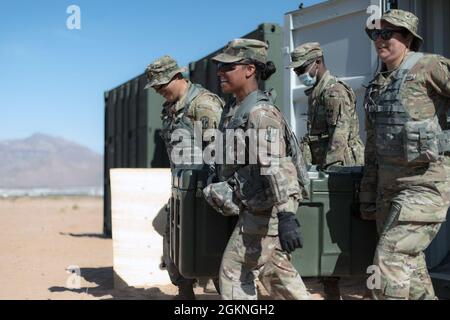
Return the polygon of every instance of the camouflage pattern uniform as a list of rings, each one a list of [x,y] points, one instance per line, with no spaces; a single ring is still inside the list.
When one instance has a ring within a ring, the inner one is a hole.
[[[262,175],[260,170],[268,163],[258,157],[257,164],[249,164],[248,160],[243,164],[231,164],[217,165],[219,180],[224,183],[209,185],[204,191],[207,200],[212,196],[212,186],[227,190],[224,194],[233,192],[233,204],[226,200],[221,212],[228,215],[239,214],[239,218],[224,253],[220,270],[220,291],[223,299],[257,299],[255,281],[258,277],[272,297],[279,299],[308,299],[309,295],[299,274],[292,264],[290,255],[281,249],[278,233],[278,212],[296,212],[301,198],[301,189],[296,177],[296,169],[291,158],[286,156],[285,131],[285,122],[282,114],[273,104],[269,95],[258,90],[251,92],[240,104],[233,100],[225,106],[219,129],[223,132],[227,129],[257,129],[267,129],[266,142],[278,140],[280,145],[279,152],[274,151],[271,156],[279,159],[279,170],[276,174]],[[237,39],[230,42],[224,52],[213,58],[213,61],[227,63],[241,61],[247,58],[265,63],[267,55],[267,45],[259,40]]]
[[[308,128],[308,132],[302,142],[304,158],[308,163],[324,167],[331,165],[342,165],[346,166],[363,165],[364,161],[364,146],[359,135],[359,122],[356,110],[356,97],[351,87],[344,82],[331,75],[328,69],[315,86],[305,91],[308,98]],[[301,67],[305,68],[319,58],[324,56],[319,43],[315,42],[310,42],[298,46],[291,54],[292,63],[288,66],[293,69]],[[338,284],[339,277],[325,277],[321,279],[324,285],[324,293],[326,299],[336,300],[340,299],[340,292]]]
[[[174,103],[166,102],[164,103],[161,117],[162,123],[161,137],[165,143],[172,169],[178,168],[177,164],[172,161],[171,152],[175,143],[171,141],[171,135],[174,130],[179,129],[187,129],[193,137],[193,124],[196,120],[201,122],[203,131],[207,129],[217,129],[224,104],[221,98],[198,85],[186,80],[188,85],[186,91],[182,97]],[[146,71],[148,80],[147,89],[152,87],[166,84],[170,82],[174,76],[185,71],[184,69],[179,67],[175,60],[169,56],[163,56],[148,66]],[[164,237],[163,254],[164,261],[170,277],[173,284],[181,287],[185,285],[192,285],[195,279],[185,279],[179,272],[176,266],[169,256],[170,249],[169,238],[169,220],[170,216],[167,212],[167,220]]]
[[[373,262],[381,269],[381,288],[373,290],[374,299],[436,299],[423,252],[433,240],[446,216],[450,204],[448,179],[450,171],[449,138],[447,115],[450,104],[450,60],[438,55],[417,53],[413,51],[407,54],[401,65],[390,73],[384,67],[371,82],[367,90],[365,99],[367,140],[365,152],[365,168],[360,197],[362,211],[371,205],[376,207],[375,217],[380,237]],[[417,33],[418,18],[408,11],[392,10],[383,15],[381,19],[399,27],[404,27],[414,35],[412,50],[418,50],[423,40]]]
[[[308,163],[324,166],[333,165],[362,165],[364,161],[364,146],[359,135],[359,122],[356,110],[356,98],[352,88],[342,81],[331,75],[328,69],[315,86],[305,91],[308,96],[308,132],[303,141],[304,157]],[[323,56],[323,52],[318,42],[301,44],[291,54],[292,62],[288,67],[295,68],[304,66]]]

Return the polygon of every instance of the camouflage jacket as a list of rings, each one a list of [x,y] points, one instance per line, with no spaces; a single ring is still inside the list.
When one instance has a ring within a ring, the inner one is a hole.
[[[436,190],[436,183],[448,180],[447,172],[450,173],[448,165],[450,161],[448,156],[442,155],[435,161],[421,165],[410,165],[400,162],[394,166],[380,163],[378,159],[381,148],[386,146],[376,144],[377,133],[375,123],[367,109],[368,105],[377,103],[386,92],[387,86],[395,80],[396,71],[388,73],[384,71],[378,73],[372,81],[366,94],[366,121],[367,139],[365,151],[365,167],[361,187],[360,201],[368,203],[375,203],[377,194],[381,189],[386,194],[420,186]],[[409,117],[415,121],[422,121],[438,116],[440,128],[444,130],[449,128],[448,118],[447,118],[450,105],[450,60],[438,55],[430,54],[425,54],[409,71],[405,77],[405,81],[400,88],[401,102]],[[369,94],[369,89],[374,85],[378,89]],[[395,123],[395,113],[393,113],[390,122]],[[405,60],[412,55],[408,54]]]
[[[286,156],[285,127],[283,123],[283,116],[268,98],[267,94],[260,91],[255,91],[249,94],[239,105],[234,101],[225,106],[220,125],[220,130],[224,132],[229,129],[237,130],[241,129],[245,132],[256,132],[259,137],[257,148],[253,147],[249,141],[244,138],[239,142],[245,144],[245,163],[241,164],[236,161],[239,156],[239,152],[235,152],[227,148],[235,148],[235,143],[227,144],[225,150],[226,155],[234,154],[234,164],[225,164],[217,166],[220,181],[228,181],[235,186],[235,194],[242,209],[240,216],[242,223],[242,233],[278,235],[278,225],[277,212],[289,212],[296,213],[301,196],[301,192],[297,177],[296,169],[291,158]],[[267,148],[267,156],[278,161],[278,171],[262,173],[270,167],[270,161],[258,152],[263,148]],[[278,144],[279,148],[270,148],[273,143]],[[247,113],[242,114],[242,110],[251,110]],[[257,160],[253,163],[251,159]]]
[[[219,124],[224,103],[222,99],[216,95],[205,89],[188,81],[188,87],[185,93],[179,100],[174,103],[167,102],[163,104],[163,108],[161,116],[162,124],[161,137],[165,143],[171,164],[172,170],[175,166],[171,158],[171,154],[174,144],[172,141],[172,133],[177,129],[187,129],[193,135],[192,127],[196,121],[202,122],[202,133],[207,129],[217,129]],[[199,89],[197,95],[193,94],[196,86]],[[204,147],[206,143],[201,146]]]
[[[359,123],[358,116],[355,109],[356,103],[355,95],[352,89],[347,85],[326,71],[321,79],[315,87],[308,89],[305,93],[309,96],[308,103],[308,134],[305,138],[303,144],[305,152],[305,157],[309,163],[325,166],[333,164],[344,165],[353,165],[357,164],[362,165],[364,161],[364,146],[359,136]]]

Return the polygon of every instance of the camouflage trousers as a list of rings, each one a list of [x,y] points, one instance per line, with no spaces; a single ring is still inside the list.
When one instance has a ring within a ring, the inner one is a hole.
[[[377,215],[384,218],[377,221],[380,237],[375,253],[374,264],[379,267],[380,277],[380,287],[372,291],[373,298],[377,300],[432,300],[436,299],[432,283],[427,268],[424,252],[439,231],[442,222],[399,221],[400,212],[402,208],[402,201],[398,199],[394,202],[390,202],[390,208],[383,216],[382,212],[377,211]],[[382,208],[386,208],[388,201],[384,201]]]
[[[282,251],[280,245],[278,236],[267,236],[255,234],[242,233],[240,221],[239,221],[231,236],[223,256],[219,276],[221,296],[225,300],[257,300],[257,293],[255,281],[258,278],[272,298],[278,299],[301,300],[305,300],[309,299],[309,294],[299,274],[290,261],[290,255]]]

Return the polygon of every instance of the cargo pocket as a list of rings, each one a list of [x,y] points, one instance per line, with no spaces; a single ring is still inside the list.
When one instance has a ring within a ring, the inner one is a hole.
[[[407,300],[409,297],[410,288],[410,284],[408,280],[407,282],[401,284],[395,283],[386,283],[383,290],[384,299],[391,300]]]
[[[436,223],[445,221],[446,216],[449,205],[445,199],[447,190],[445,190],[447,184],[446,182],[442,183],[435,183],[435,188],[419,186],[402,191],[396,198],[398,202],[402,204],[401,212],[398,220],[404,222],[419,222]]]
[[[381,291],[375,290],[376,295],[381,294],[380,299],[385,299],[389,300],[396,299],[408,299],[410,291],[410,280],[412,273],[407,261],[403,259],[403,255],[400,255],[393,253],[378,251],[376,257],[378,261],[377,265],[379,266],[381,279]]]

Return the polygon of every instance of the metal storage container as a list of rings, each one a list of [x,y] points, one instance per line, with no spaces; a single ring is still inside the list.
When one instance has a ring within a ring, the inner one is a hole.
[[[172,195],[170,205],[170,255],[182,275],[187,278],[217,277],[219,270],[222,256],[237,219],[236,217],[224,217],[210,206],[203,197],[202,190],[206,185],[207,176],[204,172],[196,170],[183,170],[177,169],[172,172]]]
[[[362,172],[362,167],[342,167],[330,172],[317,172],[314,167],[309,171],[311,198],[301,203],[297,214],[301,227],[305,247],[294,252],[292,262],[301,275],[306,277],[327,276],[355,276],[366,275],[367,267],[372,264],[377,238],[375,221],[363,221],[358,216],[357,192]],[[171,203],[171,255],[182,274],[187,278],[206,277],[217,277],[222,255],[237,218],[223,217],[206,203],[201,193],[206,181],[197,171],[187,170],[175,170],[173,174],[173,185]]]
[[[399,0],[397,1],[390,1],[393,3],[392,7],[410,11],[416,14],[420,18],[419,29],[419,33],[424,39],[424,44],[420,51],[440,54],[448,58],[450,58],[450,36],[450,20],[448,19],[450,15],[450,2],[447,0]]]
[[[162,126],[160,117],[161,109],[164,99],[153,90],[145,90],[144,88],[147,82],[145,74],[141,74],[133,79],[105,93],[105,156],[104,177],[105,183],[104,196],[104,231],[105,235],[111,236],[111,222],[109,176],[109,168],[148,168],[152,167],[167,168],[169,164],[165,151],[156,153],[156,145],[161,143],[158,131]]]
[[[313,167],[309,170],[310,182],[310,199],[303,201],[297,212],[297,217],[300,222],[303,236],[304,247],[293,252],[293,263],[302,276],[333,276],[366,275],[367,267],[372,264],[377,238],[376,225],[374,221],[366,221],[359,218],[358,192],[360,181],[362,177],[362,167],[337,167],[328,172],[318,171]]]
[[[290,61],[290,53],[295,47],[307,42],[319,42],[324,53],[325,63],[331,73],[349,84],[353,89],[357,97],[357,112],[359,116],[361,137],[365,140],[364,121],[365,117],[363,103],[365,91],[364,87],[372,78],[377,67],[378,59],[372,43],[363,30],[368,19],[367,8],[371,5],[384,6],[384,2],[380,0],[342,0],[338,1],[328,1],[299,10],[285,14],[284,37],[284,65],[288,65]],[[291,69],[284,69],[284,97],[286,113],[289,117],[298,137],[305,136],[307,125],[307,97],[304,92],[308,88],[300,83],[299,79]]]

